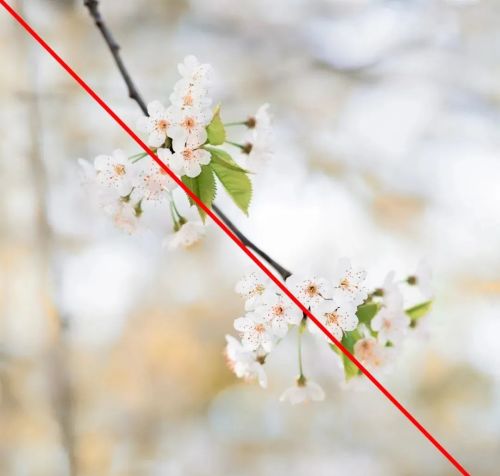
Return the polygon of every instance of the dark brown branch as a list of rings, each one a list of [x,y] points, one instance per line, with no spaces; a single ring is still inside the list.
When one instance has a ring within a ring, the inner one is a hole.
[[[114,38],[103,18],[99,10],[99,0],[84,0],[84,5],[88,10],[111,53],[113,58],[128,89],[129,97],[135,101],[145,115],[148,115],[146,104],[136,87],[120,55],[120,47]],[[248,248],[252,250],[256,253],[278,272],[284,280],[292,274],[258,247],[242,233],[220,209],[215,204],[212,209],[227,226],[243,243]]]
[[[127,69],[124,64],[120,54],[120,46],[115,40],[111,32],[104,21],[99,10],[99,4],[98,0],[84,0],[84,6],[86,6],[97,27],[100,31],[109,49],[124,81],[125,81],[128,91],[129,97],[135,101],[139,106],[144,114],[147,115],[147,107],[145,102],[136,87]]]
[[[251,249],[254,251],[278,272],[285,281],[292,273],[286,269],[278,263],[266,253],[259,248],[244,235],[219,208],[214,204],[212,207],[215,212],[219,217],[238,238],[244,243],[246,247]]]

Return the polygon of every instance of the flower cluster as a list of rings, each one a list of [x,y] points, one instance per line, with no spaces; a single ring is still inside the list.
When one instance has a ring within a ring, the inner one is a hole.
[[[239,155],[248,155],[247,164],[257,164],[267,160],[272,155],[271,132],[271,121],[267,104],[259,108],[256,114],[243,121],[224,124],[221,119],[220,105],[214,106],[209,90],[213,80],[213,68],[208,64],[202,64],[193,56],[187,56],[178,67],[180,77],[169,97],[168,108],[156,99],[147,105],[147,115],[139,118],[137,128],[146,135],[147,144],[158,157],[207,207],[211,207],[216,195],[217,183],[221,185],[244,213],[248,213],[252,190],[249,171],[240,166],[223,146],[235,147]],[[177,182],[142,152],[129,156],[118,150],[110,155],[99,155],[92,164],[80,158],[86,183],[104,211],[111,216],[115,225],[131,234],[137,229],[150,205],[168,204],[174,235],[166,242],[169,247],[188,247],[196,243],[205,234],[204,225],[205,214],[202,209],[198,208],[201,221],[188,221],[179,211],[176,200],[185,200],[185,196],[177,191]],[[228,140],[226,126],[247,126],[247,142],[241,144]]]
[[[287,287],[336,339],[341,342],[369,371],[386,369],[391,363],[411,329],[415,328],[420,319],[430,310],[430,272],[426,264],[421,264],[414,275],[401,282],[395,281],[394,271],[388,274],[382,287],[370,292],[365,284],[366,272],[352,267],[348,259],[340,259],[331,278],[292,275],[286,281]],[[306,331],[330,342],[329,337],[280,291],[274,283],[263,275],[252,273],[237,283],[235,290],[245,301],[245,315],[234,320],[234,329],[239,332],[240,340],[227,336],[226,356],[229,366],[238,377],[250,380],[257,378],[261,386],[266,387],[267,381],[264,365],[270,353],[293,327],[297,328],[299,336],[299,373],[295,385],[284,392],[281,399],[294,403],[324,399],[324,392],[318,384],[307,379],[302,368],[301,335]],[[402,286],[419,286],[426,301],[410,308],[405,308]],[[358,368],[331,343],[331,347],[339,354],[347,380],[362,375]]]

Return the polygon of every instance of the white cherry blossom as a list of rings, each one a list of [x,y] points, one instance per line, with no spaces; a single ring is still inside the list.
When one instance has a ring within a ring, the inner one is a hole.
[[[392,355],[390,348],[385,347],[376,339],[374,337],[368,336],[357,341],[354,346],[354,355],[361,363],[364,366],[370,370],[380,369],[388,364]]]
[[[280,398],[281,402],[287,401],[293,405],[301,403],[306,403],[312,401],[320,401],[324,400],[325,394],[321,386],[314,382],[309,380],[299,378],[296,385],[290,387],[284,391]]]
[[[267,277],[260,273],[252,272],[238,281],[235,287],[236,292],[245,299],[245,310],[253,310],[258,306],[266,303],[269,295],[273,294],[271,281]]]
[[[197,243],[204,237],[206,232],[205,227],[200,221],[189,221],[180,226],[182,227],[163,243],[170,249],[182,248],[187,249],[193,246]]]
[[[104,208],[110,205],[114,205],[122,196],[117,188],[108,186],[107,181],[104,185],[97,180],[97,173],[94,164],[84,159],[77,159],[80,166],[81,182],[89,196],[97,206]]]
[[[150,160],[145,160],[140,162],[139,161],[140,170],[138,173],[138,179],[136,187],[137,192],[146,200],[151,201],[162,201],[168,198],[167,192],[171,191],[177,187],[176,182],[156,163]]]
[[[267,352],[272,350],[274,339],[272,327],[272,323],[268,320],[254,313],[249,313],[244,317],[237,318],[234,322],[234,328],[241,333],[243,345],[247,350],[254,351],[261,348]]]
[[[256,352],[249,351],[236,339],[232,336],[226,334],[226,340],[227,344],[225,350],[225,355],[228,366],[235,374],[239,378],[243,378],[249,381],[256,378],[262,388],[267,388],[267,375],[261,362],[263,362],[263,357],[259,357]]]
[[[298,325],[302,319],[302,313],[299,308],[286,297],[277,293],[269,293],[263,298],[264,303],[257,307],[255,312],[266,320],[271,322],[273,332],[276,336],[281,338],[285,336],[288,330],[288,325]]]
[[[104,187],[116,190],[118,194],[124,196],[129,194],[133,187],[136,176],[134,169],[134,165],[130,163],[128,159],[121,150],[115,150],[112,155],[100,155],[95,158],[94,165],[96,172],[96,181]]]
[[[326,298],[331,298],[331,284],[326,279],[319,277],[306,278],[296,275],[291,275],[286,281],[286,283],[291,292],[298,298],[305,307],[309,307],[317,305]]]
[[[186,175],[192,178],[197,177],[201,172],[201,166],[210,163],[211,157],[210,152],[201,148],[197,148],[200,144],[193,143],[189,138],[186,144],[181,141],[173,141],[174,152],[169,160],[173,170],[182,175]]]
[[[352,303],[357,306],[364,302],[368,295],[368,291],[364,285],[364,283],[366,276],[366,271],[363,270],[353,269],[349,260],[347,259],[340,259],[337,264],[334,279],[335,286],[334,293],[334,298],[341,302],[343,301]]]
[[[248,166],[254,170],[258,170],[266,163],[274,157],[274,137],[271,125],[271,117],[268,112],[269,104],[263,104],[258,110],[254,117],[249,118],[247,122],[250,128],[247,138],[247,143],[249,144],[248,161]]]
[[[400,288],[395,280],[395,271],[390,271],[386,276],[382,287],[383,293],[383,300],[385,305],[393,309],[403,307],[403,295]]]
[[[397,306],[384,306],[371,321],[371,328],[378,333],[377,337],[381,344],[385,344],[389,342],[394,345],[398,345],[406,335],[409,329],[410,319],[405,313],[402,307]]]
[[[112,217],[113,222],[116,227],[129,234],[131,234],[138,230],[139,223],[139,218],[136,207],[130,200],[122,200],[118,199],[113,202],[107,204],[104,208],[105,212]]]
[[[358,319],[356,315],[356,307],[350,303],[343,303],[340,305],[332,300],[325,300],[314,307],[313,311],[314,315],[332,334],[337,340],[341,340],[343,335],[345,332],[354,330],[358,324]],[[312,320],[308,319],[307,322],[308,328],[311,333],[320,334],[329,340],[328,336],[326,336]]]
[[[205,110],[209,110],[213,100],[208,95],[208,89],[202,86],[193,85],[184,80],[180,80],[176,84],[169,98],[172,106],[176,109],[188,110],[192,109]]]
[[[140,117],[137,123],[137,128],[142,132],[149,134],[147,142],[151,147],[160,147],[164,144],[168,134],[169,129],[172,125],[173,121],[171,115],[171,108],[165,108],[158,100],[151,102],[147,105],[148,116]]]
[[[272,132],[272,128],[271,123],[272,119],[268,111],[269,107],[269,103],[265,103],[259,107],[254,117],[250,119],[250,123],[254,131],[254,132],[267,134]]]
[[[177,66],[182,78],[175,84],[173,92],[170,97],[171,104],[176,108],[205,110],[209,108],[212,102],[208,94],[208,89],[212,79],[213,70],[211,66],[207,64],[200,64],[194,56],[187,56],[182,63]]]
[[[182,63],[178,64],[178,69],[179,73],[183,79],[192,83],[198,83],[202,85],[211,82],[212,71],[212,67],[208,64],[201,64],[196,57],[192,55],[187,55],[184,59]]]
[[[212,114],[210,110],[207,109],[203,110],[192,107],[185,109],[180,108],[173,109],[172,114],[173,125],[169,129],[168,134],[176,144],[185,144],[187,141],[193,147],[197,147],[205,143],[207,139],[207,134],[206,127],[210,122],[212,118]]]

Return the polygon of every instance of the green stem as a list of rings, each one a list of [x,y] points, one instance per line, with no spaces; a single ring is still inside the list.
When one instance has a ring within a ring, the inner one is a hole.
[[[175,201],[171,193],[169,191],[169,206],[171,214],[171,216],[174,222],[174,227],[175,231],[178,231],[182,225],[184,225],[187,221],[180,213],[177,208],[175,202]]]
[[[170,197],[171,205],[176,214],[179,219],[180,222],[186,222],[186,220],[179,212],[172,194],[170,194]]]
[[[174,231],[178,231],[180,228],[179,220],[178,219],[175,213],[174,208],[173,200],[171,198],[169,201],[169,207],[171,215],[171,217],[174,223]]]
[[[302,353],[302,338],[303,328],[302,321],[298,328],[298,355],[299,375],[298,380],[301,381],[305,381],[305,378],[303,370]]]
[[[229,141],[225,141],[226,143],[239,148],[243,150],[245,149],[245,146],[241,144]]]
[[[141,153],[140,153],[133,155],[127,158],[132,162],[133,163],[134,163],[140,160],[146,156],[148,154],[144,152],[143,152]]]
[[[248,121],[238,121],[240,122],[234,122],[226,123],[222,124],[225,126],[223,127],[236,126],[246,125],[246,122]]]

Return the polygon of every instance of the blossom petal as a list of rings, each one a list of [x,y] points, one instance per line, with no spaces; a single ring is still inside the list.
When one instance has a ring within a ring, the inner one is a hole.
[[[184,170],[186,175],[191,178],[197,177],[201,172],[201,167],[199,163],[197,161],[193,160],[185,160],[184,163]]]
[[[152,146],[153,147],[159,147],[163,145],[166,139],[166,133],[162,131],[159,131],[155,129],[149,134],[148,139],[148,145]]]
[[[165,109],[161,102],[157,100],[151,102],[147,105],[148,115],[152,117],[156,117],[164,114],[165,113]]]

